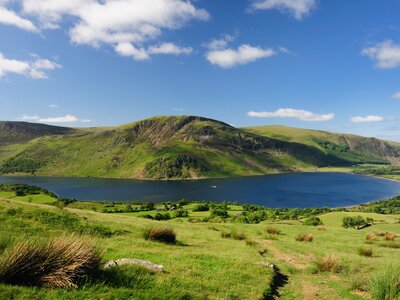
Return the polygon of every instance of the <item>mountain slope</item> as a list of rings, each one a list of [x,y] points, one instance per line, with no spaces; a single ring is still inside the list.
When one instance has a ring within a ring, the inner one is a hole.
[[[361,163],[364,162],[372,162],[376,159],[376,162],[389,162],[395,165],[400,165],[400,143],[383,141],[375,138],[370,138],[347,134],[342,134],[323,131],[296,128],[281,126],[258,126],[243,128],[247,131],[267,137],[274,138],[286,141],[302,143],[319,149],[325,153],[329,153],[335,156]]]
[[[60,176],[87,176],[159,179],[197,178],[264,174],[269,173],[297,171],[330,166],[349,166],[359,163],[388,163],[389,159],[395,161],[398,156],[397,147],[391,146],[379,156],[377,143],[384,148],[387,144],[378,140],[369,142],[359,138],[361,142],[350,145],[356,149],[369,149],[365,155],[352,150],[331,151],[319,140],[278,136],[271,136],[257,129],[238,129],[222,122],[200,117],[188,116],[178,117],[156,117],[118,127],[107,128],[71,129],[47,126],[43,127],[27,123],[14,125],[25,126],[28,133],[23,134],[24,138],[12,138],[12,134],[8,133],[7,143],[0,145],[0,174],[11,174],[15,173]],[[329,139],[328,147],[341,147],[342,143]],[[2,135],[7,136],[8,129],[4,129]],[[25,132],[20,126],[18,132]],[[34,127],[37,131],[29,131]],[[393,150],[392,157],[388,154]]]

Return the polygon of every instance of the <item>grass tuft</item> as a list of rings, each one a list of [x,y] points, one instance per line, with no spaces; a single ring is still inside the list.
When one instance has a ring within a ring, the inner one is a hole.
[[[366,240],[369,241],[375,241],[377,239],[377,235],[373,233],[368,233],[366,237]]]
[[[392,300],[400,298],[400,268],[389,267],[389,268],[381,272],[376,274],[371,278],[369,286],[369,290],[373,298],[377,300]]]
[[[312,242],[313,240],[313,235],[311,234],[306,233],[306,234],[299,233],[295,238],[296,241],[307,242]]]
[[[267,227],[266,229],[267,233],[271,234],[272,235],[277,235],[281,234],[281,230],[278,229],[274,227]]]
[[[315,273],[322,273],[326,272],[331,273],[341,273],[345,271],[345,267],[341,260],[337,257],[332,255],[327,255],[329,256],[319,258],[314,261],[314,269]]]
[[[319,225],[316,227],[318,231],[326,231],[326,227],[322,225]]]
[[[371,248],[359,248],[358,251],[358,253],[360,256],[371,257],[373,256],[373,249]]]
[[[75,236],[64,236],[45,243],[39,243],[31,241],[23,242],[17,242],[9,248],[7,248],[0,259],[0,281],[7,284],[31,286],[41,286],[53,288],[77,288],[80,280],[84,277],[94,275],[100,268],[102,257],[96,249],[92,241],[84,238],[78,238]]]
[[[143,239],[148,240],[160,242],[168,244],[176,244],[176,232],[172,229],[168,227],[154,226],[149,226],[143,230]]]
[[[236,240],[244,240],[246,239],[246,235],[243,233],[235,229],[233,229],[229,232],[221,232],[221,237],[226,238],[230,238]]]
[[[384,238],[384,240],[389,241],[395,241],[395,240],[397,236],[395,234],[391,233],[387,233],[389,232],[385,233]]]

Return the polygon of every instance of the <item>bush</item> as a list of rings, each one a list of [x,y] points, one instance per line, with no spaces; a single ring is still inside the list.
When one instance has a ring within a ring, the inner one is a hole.
[[[172,229],[168,227],[159,227],[152,226],[145,228],[143,231],[143,236],[145,240],[150,240],[164,243],[169,244],[175,244],[176,242],[176,232]]]
[[[323,223],[319,217],[315,216],[312,216],[310,217],[303,222],[304,225],[309,226],[314,226],[323,225]]]
[[[267,233],[274,235],[278,235],[281,234],[281,231],[278,229],[274,227],[267,227],[266,229]]]
[[[228,211],[224,209],[223,209],[215,208],[217,209],[213,209],[211,213],[211,217],[215,217],[228,218],[229,216]]]
[[[186,210],[178,210],[180,211],[175,211],[174,216],[175,218],[179,218],[188,217],[189,215],[188,211]]]
[[[342,226],[346,228],[355,227],[355,228],[359,228],[364,226],[368,224],[368,223],[362,216],[358,216],[352,217],[347,216],[343,218],[342,222]]]
[[[306,233],[306,234],[299,233],[295,238],[296,241],[307,242],[312,242],[313,240],[313,235],[311,234]]]
[[[210,206],[207,204],[199,204],[197,205],[193,208],[194,213],[195,212],[206,211],[208,211],[210,210]]]
[[[325,257],[319,258],[318,259],[314,261],[314,267],[315,267],[314,271],[317,273],[325,272],[336,273],[340,273],[342,272],[346,269],[340,259],[335,256],[330,255]]]
[[[371,257],[373,256],[373,250],[370,248],[359,248],[358,251],[358,253],[360,256]]]
[[[17,242],[5,251],[0,259],[0,281],[7,284],[33,286],[42,286],[54,288],[76,288],[83,277],[94,275],[100,268],[102,257],[95,248],[92,241],[72,236],[65,236],[52,240],[45,244],[30,242]]]
[[[369,286],[369,290],[374,299],[379,300],[392,300],[400,298],[400,269],[398,268],[390,267],[377,274],[371,278]]]

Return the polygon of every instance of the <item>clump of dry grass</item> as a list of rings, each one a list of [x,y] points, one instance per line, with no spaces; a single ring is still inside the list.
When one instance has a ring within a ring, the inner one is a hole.
[[[342,273],[345,269],[345,267],[341,260],[337,257],[332,255],[327,255],[329,256],[319,258],[314,261],[314,269],[315,273],[327,272],[332,273]]]
[[[366,240],[369,241],[375,241],[377,238],[376,234],[372,233],[368,233],[366,236]]]
[[[312,242],[313,240],[313,235],[311,234],[306,233],[306,234],[299,233],[295,238],[296,241],[307,242]]]
[[[326,231],[326,227],[322,225],[319,225],[316,227],[318,231]]]
[[[221,232],[221,237],[226,238],[230,238],[236,240],[244,240],[246,239],[246,235],[243,233],[235,229],[233,229],[229,232]]]
[[[86,238],[79,238],[75,236],[64,236],[59,238],[53,239],[47,243],[21,242],[17,242],[5,251],[0,259],[0,281],[8,284],[34,286],[42,286],[54,288],[77,288],[80,279],[87,276],[94,275],[100,268],[100,264],[102,260],[102,256],[96,249],[93,242]]]
[[[395,241],[395,240],[397,236],[395,234],[386,232],[384,236],[384,240],[389,241]]]
[[[278,229],[274,227],[267,227],[266,230],[266,232],[272,235],[277,235],[281,234],[281,230]]]
[[[150,240],[164,243],[169,244],[175,244],[176,242],[176,232],[172,229],[168,227],[156,226],[152,226],[145,228],[143,231],[143,236],[145,240]]]
[[[358,251],[358,253],[360,256],[371,257],[373,256],[373,249],[369,248],[359,248]]]
[[[258,242],[254,240],[247,238],[245,241],[246,245],[253,247],[257,246],[258,244]]]

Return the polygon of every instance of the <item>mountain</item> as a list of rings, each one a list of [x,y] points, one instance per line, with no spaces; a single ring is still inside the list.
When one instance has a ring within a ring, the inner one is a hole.
[[[264,127],[256,127],[239,129],[222,122],[202,117],[188,116],[156,117],[117,127],[103,128],[74,129],[27,123],[6,122],[0,129],[0,174],[28,174],[59,176],[78,176],[117,177],[147,179],[179,179],[249,175],[297,171],[333,166],[349,166],[362,163],[396,163],[400,156],[400,146],[374,139],[328,133],[308,131],[302,133],[296,129]]]
[[[266,137],[278,139],[285,141],[301,143],[319,149],[325,153],[330,154],[343,159],[357,163],[389,163],[396,165],[400,165],[400,144],[398,143],[385,141],[374,138],[370,138],[347,134],[342,134],[323,131],[303,129],[283,126],[259,126],[257,127],[248,127],[244,129],[255,134],[261,135]]]

